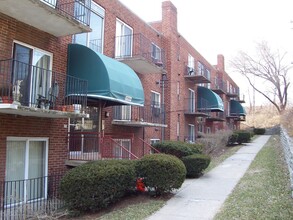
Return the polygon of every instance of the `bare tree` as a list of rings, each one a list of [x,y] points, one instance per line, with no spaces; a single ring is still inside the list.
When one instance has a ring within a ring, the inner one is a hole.
[[[288,88],[290,84],[288,76],[289,65],[284,64],[285,62],[285,57],[286,53],[280,54],[279,51],[272,51],[266,42],[262,42],[257,44],[255,57],[253,57],[243,51],[239,52],[238,56],[234,58],[231,62],[231,66],[235,71],[239,72],[246,77],[251,87],[256,91],[262,95],[270,102],[275,106],[280,114],[286,109],[288,96]],[[254,83],[254,79],[257,81],[261,81],[261,83]]]

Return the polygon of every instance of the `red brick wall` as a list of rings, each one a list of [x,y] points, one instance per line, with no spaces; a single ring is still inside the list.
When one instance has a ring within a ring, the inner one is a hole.
[[[30,117],[25,117],[10,115],[0,114],[0,181],[4,178],[5,173],[6,153],[6,136],[25,137],[49,137],[49,153],[48,164],[49,174],[66,169],[64,162],[67,156],[67,148],[66,143],[67,129],[62,126],[67,123],[67,119],[61,120]],[[58,38],[44,32],[40,31],[35,28],[25,24],[10,17],[2,14],[0,14],[0,59],[8,59],[12,58],[13,42],[15,40],[46,51],[53,53],[53,71],[59,72],[59,78],[64,78],[66,73],[67,59],[67,44],[71,41],[71,37]]]
[[[49,138],[48,159],[48,169],[49,175],[58,172],[66,170],[65,163],[67,156],[67,141],[66,136],[67,132],[67,128],[64,128],[64,124],[68,124],[66,119],[51,119],[31,117],[27,117],[12,115],[8,115],[0,114],[0,180],[3,180],[5,176],[6,152],[6,143],[7,137],[36,137]]]

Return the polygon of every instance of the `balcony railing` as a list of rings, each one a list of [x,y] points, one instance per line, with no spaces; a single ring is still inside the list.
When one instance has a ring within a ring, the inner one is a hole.
[[[59,174],[52,176],[47,176],[29,179],[22,180],[6,181],[0,181],[0,211],[1,219],[36,219],[40,216],[52,216],[57,213],[59,209],[60,209],[64,206],[64,202],[60,199],[59,190],[59,186],[61,179],[63,175]]]
[[[58,37],[63,36],[86,32],[90,32],[91,30],[89,26],[90,22],[91,2],[90,0],[83,1],[75,0],[26,0],[18,1],[20,0],[2,0],[0,3],[0,12],[1,12],[20,21],[36,28],[43,31],[51,34]]]
[[[31,65],[15,60],[10,59],[0,61],[0,104],[14,104],[21,107],[26,107],[33,111],[34,109],[47,110],[56,110],[60,111],[81,113],[87,105],[87,81],[63,74],[59,74],[50,70]]]
[[[208,114],[208,118],[207,116],[206,120],[211,121],[225,121],[226,119],[226,113],[224,112],[211,112]]]
[[[238,89],[240,88],[229,88],[227,91],[226,95],[229,97],[236,98],[234,97],[239,97],[240,90]]]
[[[67,165],[75,166],[80,163],[76,164],[75,161],[89,161],[105,159],[125,159],[129,160],[141,158],[143,156],[147,154],[154,153],[159,153],[159,151],[149,144],[142,139],[141,138],[135,139],[134,135],[129,133],[121,134],[105,134],[97,132],[70,132],[68,136],[68,144],[69,148]]]
[[[199,117],[199,116],[202,117],[207,116],[208,111],[206,107],[205,109],[205,104],[204,102],[201,106],[203,107],[200,109],[199,110],[195,99],[190,98],[186,98],[185,100],[184,98],[184,114],[187,115],[191,115]]]
[[[203,71],[205,70],[199,71],[195,68],[194,68],[187,66],[186,65],[184,75],[185,79],[189,80],[197,84],[204,83],[210,83],[210,75],[208,71]]]
[[[114,106],[113,109],[113,119],[112,123],[117,125],[132,126],[145,127],[143,126],[160,127],[166,127],[166,126],[163,121],[164,115],[163,105],[147,105],[143,107],[133,106]]]
[[[217,78],[214,83],[211,84],[211,89],[218,94],[225,94],[227,90],[226,83],[225,84],[224,80]]]
[[[145,74],[146,73],[162,73],[162,70],[165,70],[166,64],[165,51],[162,49],[154,45],[150,39],[146,38],[143,34],[139,33],[137,34],[117,36],[115,38],[115,53],[114,57],[122,62],[127,64],[133,69],[137,72]]]

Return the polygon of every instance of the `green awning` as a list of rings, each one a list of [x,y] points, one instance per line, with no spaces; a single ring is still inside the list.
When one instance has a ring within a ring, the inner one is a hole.
[[[88,80],[88,92],[87,97],[92,99],[105,100],[112,104],[107,105],[117,105],[121,104],[143,106],[144,104],[144,91],[140,80],[136,73],[127,65],[101,54],[96,52],[85,46],[77,44],[68,44],[68,59],[67,74],[69,75]]]
[[[234,100],[230,100],[230,115],[243,116],[247,115],[246,114],[246,112],[244,108],[238,101]]]
[[[224,105],[222,100],[220,96],[211,90],[207,88],[199,86],[197,88],[198,96],[197,94],[197,99],[198,109],[201,110],[220,111],[224,111]]]

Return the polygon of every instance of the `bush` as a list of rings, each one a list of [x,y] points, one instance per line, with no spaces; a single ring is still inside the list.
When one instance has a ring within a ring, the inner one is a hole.
[[[220,130],[213,134],[209,133],[210,134],[202,134],[202,137],[197,139],[197,142],[202,143],[204,146],[204,150],[202,151],[206,154],[210,154],[213,152],[226,146],[229,138],[231,136],[232,132],[231,130]]]
[[[62,179],[60,189],[61,196],[69,210],[81,212],[90,211],[95,211],[105,207],[123,197],[129,190],[134,189],[136,177],[135,168],[135,161],[107,160],[102,161],[96,161],[87,163],[70,170]]]
[[[254,128],[253,131],[254,134],[257,135],[264,135],[266,131],[266,129],[264,128]]]
[[[141,159],[137,161],[136,166],[136,170],[139,177],[143,177],[145,185],[149,188],[153,188],[158,196],[163,193],[172,191],[171,190],[180,188],[185,179],[186,173],[186,168],[181,160],[172,155],[162,154],[153,154],[151,155],[146,155]]]
[[[229,137],[227,145],[230,146],[234,144],[238,141],[238,134],[236,133],[234,133]]]
[[[247,143],[251,141],[251,133],[248,131],[235,131],[235,135],[236,134],[238,135],[237,142],[238,144]]]
[[[179,158],[181,158],[185,156],[191,155],[195,153],[201,153],[202,151],[202,145],[191,144],[189,143],[178,141],[164,141],[166,142],[159,143],[155,143],[154,146],[157,149],[162,153],[169,154],[173,155]]]
[[[193,178],[195,177],[199,177],[202,173],[208,166],[209,165],[211,160],[210,156],[202,154],[195,154],[193,155],[187,156],[182,158],[182,160],[186,168],[187,172],[186,176],[189,177]]]

